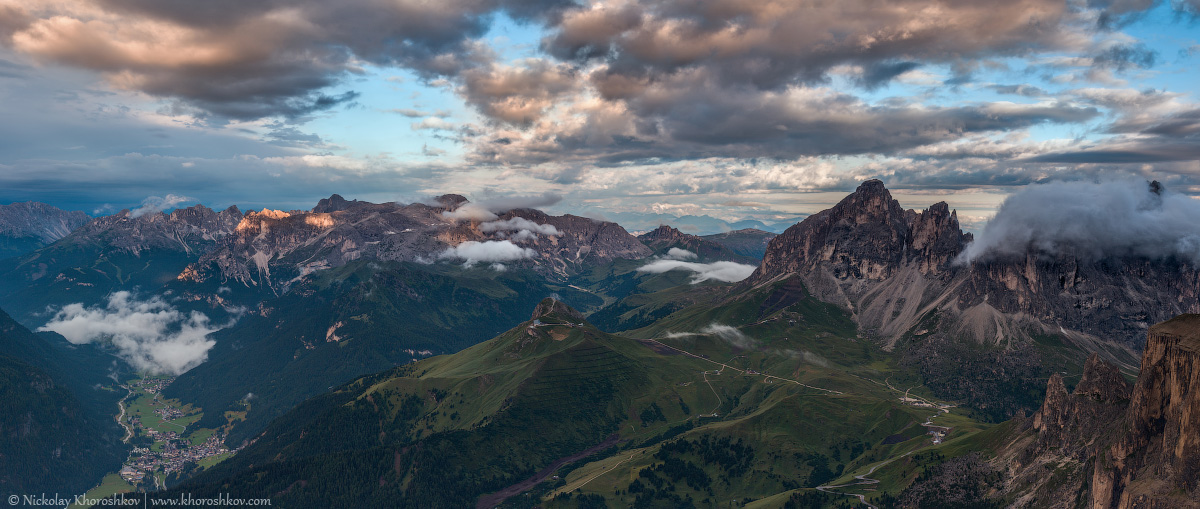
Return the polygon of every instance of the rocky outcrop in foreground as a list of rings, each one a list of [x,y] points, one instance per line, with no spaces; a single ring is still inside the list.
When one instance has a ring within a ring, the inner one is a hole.
[[[1099,451],[1093,483],[1093,508],[1149,508],[1200,507],[1200,429],[1200,315],[1190,313],[1151,327],[1142,358],[1142,370],[1134,389],[1124,423],[1125,433],[1119,442]]]
[[[1008,470],[1007,486],[1000,494],[1015,507],[1090,507],[1094,509],[1130,509],[1200,507],[1200,492],[1197,488],[1200,463],[1200,315],[1182,315],[1151,327],[1143,356],[1141,373],[1132,388],[1116,368],[1093,355],[1074,391],[1067,393],[1062,377],[1056,374],[1049,380],[1045,402],[1033,418],[1016,420],[1017,432],[1011,442],[1000,449],[993,463]]]

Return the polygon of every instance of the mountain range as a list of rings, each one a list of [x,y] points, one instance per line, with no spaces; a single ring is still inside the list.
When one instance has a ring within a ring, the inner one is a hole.
[[[52,206],[36,202],[25,202],[0,205],[0,259],[22,255],[52,243],[64,237],[74,230],[90,221],[91,217],[80,211],[65,211]]]
[[[875,506],[920,506],[951,485],[961,503],[1040,507],[1049,499],[1095,500],[1095,507],[1150,507],[1139,500],[1188,500],[1193,494],[1191,359],[1188,313],[1200,313],[1200,272],[1185,259],[1131,255],[1095,257],[1032,245],[996,256],[967,257],[974,240],[945,202],[906,211],[879,180],[870,180],[829,209],[806,217],[778,235],[754,228],[698,237],[665,224],[636,236],[615,223],[444,195],[421,204],[377,204],[331,196],[307,211],[215,211],[199,205],[166,213],[126,211],[88,221],[51,242],[0,262],[0,306],[13,314],[33,355],[15,358],[14,379],[49,380],[64,390],[52,393],[22,390],[20,400],[61,399],[68,418],[58,429],[98,426],[113,393],[98,393],[104,378],[155,365],[105,329],[84,339],[76,326],[125,320],[142,309],[177,318],[163,329],[173,339],[186,327],[201,327],[211,345],[191,354],[163,395],[205,409],[196,427],[227,429],[226,444],[241,452],[174,489],[195,493],[271,493],[290,506],[325,507],[372,491],[371,505],[477,506],[708,506],[733,498],[767,507],[832,507],[870,498]],[[81,448],[107,466],[123,447],[102,433],[102,445]],[[875,492],[853,478],[888,464]],[[1050,485],[1039,472],[1053,465],[1064,473]],[[1102,422],[1126,423],[1087,439]],[[71,375],[69,361],[97,367]]]

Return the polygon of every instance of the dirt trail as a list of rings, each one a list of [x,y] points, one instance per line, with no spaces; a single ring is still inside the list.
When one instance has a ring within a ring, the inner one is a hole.
[[[524,492],[541,482],[565,464],[582,459],[604,449],[616,444],[619,440],[619,434],[613,434],[599,444],[579,453],[559,459],[527,479],[492,494],[482,496],[477,502],[476,509],[489,509],[500,505],[504,500]]]

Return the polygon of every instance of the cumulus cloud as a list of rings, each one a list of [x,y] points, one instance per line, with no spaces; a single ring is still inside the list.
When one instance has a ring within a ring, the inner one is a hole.
[[[37,330],[58,332],[73,344],[81,344],[103,341],[108,342],[118,350],[119,355],[139,370],[176,375],[183,373],[205,361],[209,350],[215,345],[215,341],[208,339],[208,335],[222,328],[211,324],[209,318],[201,312],[182,313],[160,297],[139,300],[126,290],[109,295],[106,306],[85,307],[82,303],[69,304],[57,311],[48,323]]]
[[[700,263],[666,259],[661,259],[649,263],[637,269],[637,271],[659,274],[674,270],[687,270],[695,273],[691,280],[692,284],[710,280],[715,280],[725,282],[736,282],[748,278],[755,270],[756,266],[725,261],[721,261],[710,263]]]
[[[536,234],[552,236],[558,236],[562,234],[555,226],[547,224],[540,224],[521,217],[513,217],[506,220],[500,220],[482,223],[479,227],[481,231],[487,233],[512,231],[521,232],[528,232],[532,234]]]
[[[495,263],[513,261],[530,258],[537,254],[534,250],[520,247],[507,240],[501,241],[467,241],[443,251],[439,254],[439,258],[460,259],[465,261],[464,265],[469,267],[477,263]]]
[[[669,249],[664,258],[671,260],[683,260],[696,259],[699,255],[687,250],[673,247]]]
[[[316,0],[247,2],[223,1],[197,3],[185,0],[108,0],[101,2],[70,2],[0,5],[0,42],[41,60],[85,68],[104,73],[113,86],[181,102],[175,107],[192,108],[227,118],[252,119],[273,116],[296,118],[355,101],[357,92],[330,93],[324,90],[362,72],[364,64],[408,67],[424,77],[452,76],[489,56],[472,42],[485,33],[495,13],[502,10],[515,20],[548,22],[573,3],[563,0],[448,0],[444,2],[349,0],[333,4]]]
[[[982,231],[960,257],[960,262],[1024,255],[1028,250],[1053,255],[1063,254],[1093,260],[1115,257],[1134,256],[1158,259],[1174,257],[1200,265],[1200,201],[1162,189],[1159,184],[1136,180],[1112,180],[1097,182],[1055,182],[1030,186],[1008,197],[1000,206],[995,217],[985,225]]]
[[[177,206],[184,203],[193,202],[198,200],[185,196],[170,194],[164,197],[152,196],[144,199],[140,207],[131,211],[130,216],[136,218],[144,215],[163,211]]]
[[[731,86],[709,68],[684,69],[658,78],[600,74],[594,84],[607,101],[583,101],[549,114],[526,129],[496,129],[472,140],[473,157],[479,162],[534,165],[548,163],[598,161],[609,166],[631,161],[695,160],[712,157],[767,158],[790,160],[808,156],[867,154],[887,154],[927,144],[958,139],[974,133],[1006,132],[1043,124],[1084,122],[1101,115],[1097,107],[1060,101],[1031,104],[1004,102],[937,107],[908,104],[873,104],[831,87],[786,86],[778,89],[763,90],[748,86]]]
[[[513,65],[492,64],[488,66],[469,69],[462,73],[463,85],[460,92],[467,102],[475,106],[484,114],[491,118],[518,125],[528,125],[542,116],[545,111],[554,105],[558,98],[579,88],[579,80],[573,67],[565,64],[556,64],[544,59],[528,59]]]

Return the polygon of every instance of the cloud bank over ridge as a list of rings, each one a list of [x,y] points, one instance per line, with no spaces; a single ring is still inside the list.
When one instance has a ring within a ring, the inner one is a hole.
[[[1174,257],[1200,266],[1200,201],[1162,188],[1160,184],[1130,179],[1104,181],[1058,182],[1030,186],[1012,195],[1002,203],[996,215],[960,256],[960,261],[989,259],[1024,255],[1028,249],[1051,255],[1069,255],[1091,260],[1113,257],[1136,256],[1158,259]]]

